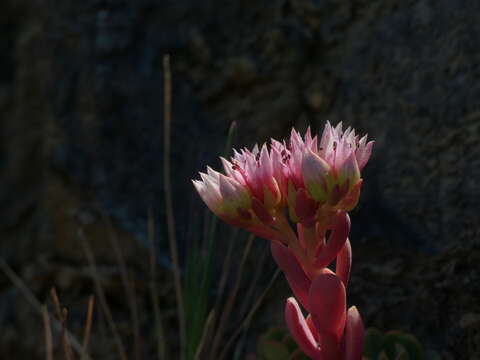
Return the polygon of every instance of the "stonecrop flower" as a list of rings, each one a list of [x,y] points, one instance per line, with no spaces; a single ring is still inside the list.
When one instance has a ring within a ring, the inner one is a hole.
[[[275,261],[284,273],[295,297],[286,300],[285,317],[290,332],[304,353],[315,360],[361,360],[364,334],[363,322],[356,308],[346,309],[346,291],[352,263],[352,253],[349,239],[350,219],[348,214],[357,204],[362,183],[361,172],[370,158],[373,142],[367,140],[367,136],[359,137],[351,127],[343,131],[341,122],[334,128],[327,122],[320,140],[308,130],[303,138],[292,128],[290,139],[282,142],[272,139],[270,144],[234,152],[230,160],[221,158],[224,169],[224,174],[207,167],[207,173],[200,173],[201,180],[193,180],[193,184],[208,207],[227,223],[244,228],[260,237],[271,240],[271,251]],[[298,303],[310,314],[304,318]],[[329,268],[335,263],[335,272]]]
[[[287,242],[290,235],[286,228],[287,222],[286,213],[294,223],[300,223],[308,228],[318,224],[326,229],[330,227],[335,214],[339,211],[350,211],[357,205],[362,183],[361,171],[368,161],[372,150],[373,141],[367,141],[367,136],[359,137],[350,127],[343,131],[341,122],[334,128],[327,122],[320,140],[308,130],[303,138],[293,128],[289,140],[282,142],[272,139],[269,145],[255,146],[251,151],[245,148],[234,153],[230,160],[221,158],[225,175],[208,167],[206,173],[200,173],[201,180],[193,180],[194,185],[203,200],[214,213],[228,223],[244,228],[262,237]]]

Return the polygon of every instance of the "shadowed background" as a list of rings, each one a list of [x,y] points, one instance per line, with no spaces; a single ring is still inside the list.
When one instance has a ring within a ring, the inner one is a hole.
[[[238,122],[237,148],[288,135],[292,125],[303,132],[308,125],[320,132],[326,119],[355,127],[376,141],[372,157],[363,174],[365,180],[360,206],[352,213],[354,262],[349,301],[359,307],[367,326],[408,331],[416,335],[433,357],[462,360],[480,358],[479,188],[480,168],[480,26],[478,20],[480,3],[472,0],[350,1],[320,0],[230,1],[162,1],[144,0],[24,1],[5,0],[0,5],[0,256],[18,271],[39,298],[45,298],[51,285],[58,286],[73,308],[86,291],[88,277],[84,272],[85,259],[76,233],[83,228],[100,263],[115,263],[107,237],[106,217],[110,219],[130,265],[141,274],[147,254],[147,211],[153,209],[158,226],[159,259],[166,278],[170,278],[163,195],[163,54],[171,54],[173,74],[172,173],[174,206],[181,255],[188,247],[192,218],[203,216],[204,207],[193,192],[190,180],[209,163],[217,168],[230,122]],[[0,275],[0,353],[19,359],[41,357],[42,323],[5,276]],[[284,289],[270,300],[279,311],[277,322],[281,324],[281,305],[288,292]],[[115,285],[109,286],[113,300],[120,297]]]

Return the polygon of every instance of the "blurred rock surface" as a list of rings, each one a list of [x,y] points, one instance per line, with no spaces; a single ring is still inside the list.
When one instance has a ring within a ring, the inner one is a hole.
[[[370,325],[409,330],[444,358],[469,359],[480,357],[478,333],[478,265],[480,179],[480,25],[478,18],[480,3],[472,0],[352,1],[313,0],[219,1],[86,0],[79,2],[8,0],[0,3],[0,208],[0,254],[21,272],[43,256],[68,265],[43,286],[27,276],[39,296],[58,280],[57,286],[73,293],[85,259],[76,234],[83,227],[101,263],[110,264],[115,261],[107,239],[109,218],[131,265],[141,270],[146,254],[147,208],[154,208],[159,225],[158,235],[164,249],[162,156],[163,92],[162,54],[171,53],[174,83],[173,164],[175,211],[180,220],[192,216],[192,208],[200,211],[189,180],[221,151],[228,124],[235,119],[239,125],[238,146],[286,136],[291,126],[321,130],[326,119],[351,125],[376,139],[374,155],[365,172],[365,186],[360,208],[353,213],[353,248],[363,247],[354,265],[353,294]],[[12,341],[22,332],[37,336],[39,329],[14,326],[10,317],[0,317],[0,327],[9,324],[0,343],[0,350],[12,348]],[[16,292],[2,279],[0,291],[3,306],[13,306]],[[180,226],[179,239],[185,239],[188,230]]]

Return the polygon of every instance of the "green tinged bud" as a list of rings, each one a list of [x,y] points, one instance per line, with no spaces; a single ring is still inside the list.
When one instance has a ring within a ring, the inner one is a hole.
[[[331,176],[331,167],[325,160],[310,150],[304,154],[302,162],[302,173],[305,185],[311,197],[321,203],[325,202],[327,200],[328,194],[333,184],[333,180]]]

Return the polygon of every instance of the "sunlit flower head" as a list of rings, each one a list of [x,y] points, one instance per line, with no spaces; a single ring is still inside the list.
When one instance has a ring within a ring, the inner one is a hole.
[[[229,160],[221,158],[225,174],[207,168],[207,173],[200,173],[201,179],[193,182],[202,199],[214,213],[229,223],[249,229],[254,228],[266,230],[284,225],[285,215],[289,215],[291,221],[301,223],[308,227],[319,223],[327,228],[331,219],[337,211],[349,211],[355,207],[358,201],[362,182],[361,171],[369,160],[372,151],[373,141],[367,141],[367,136],[359,137],[351,127],[343,131],[341,122],[334,128],[327,122],[320,140],[308,129],[304,138],[293,128],[289,140],[279,141],[272,139],[269,145],[255,146],[251,151],[245,148],[239,151],[234,150],[234,154]]]

